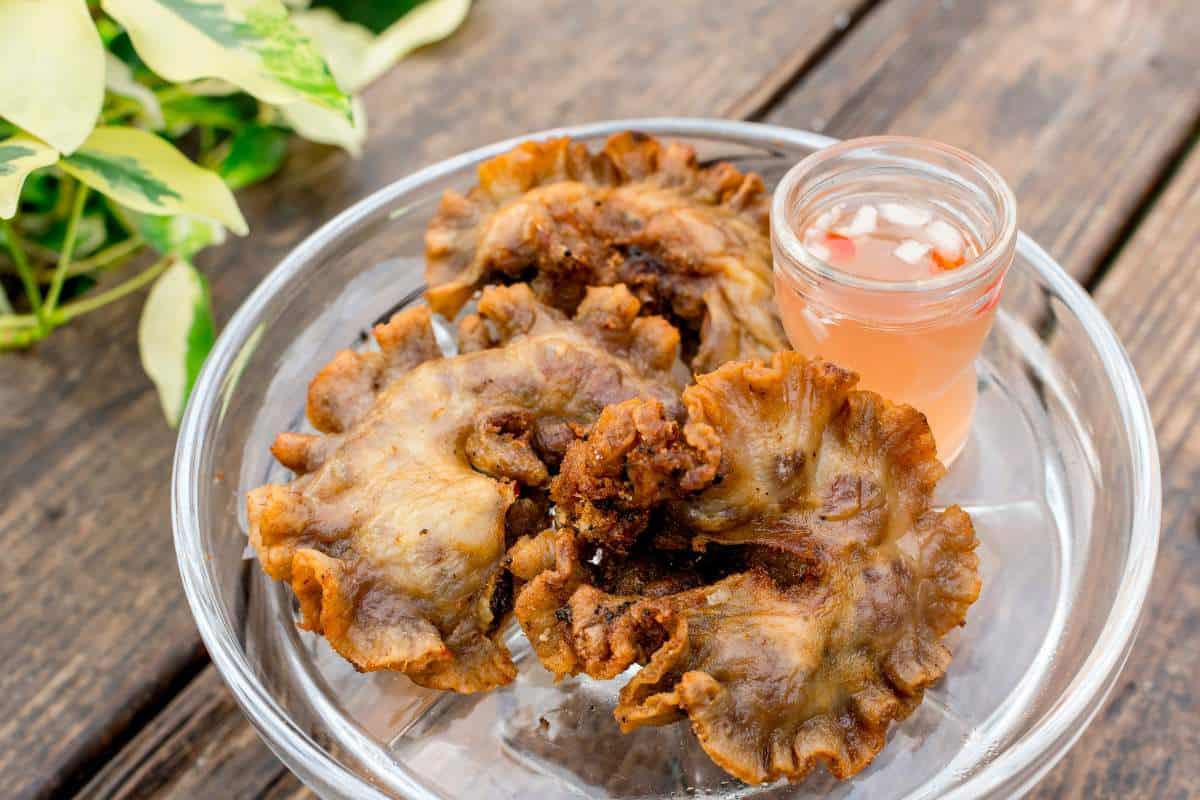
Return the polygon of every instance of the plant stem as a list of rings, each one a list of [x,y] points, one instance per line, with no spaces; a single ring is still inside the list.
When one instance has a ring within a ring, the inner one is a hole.
[[[38,319],[30,314],[0,316],[0,349],[10,349],[27,346],[41,339],[45,335]]]
[[[85,184],[80,183],[77,188],[70,216],[68,220],[63,246],[45,302],[45,315],[48,319],[54,313],[71,260],[75,244],[78,226],[89,191],[89,187]]]
[[[40,289],[31,269],[19,236],[9,220],[1,219],[0,225],[5,235],[5,241],[15,263],[31,307],[35,316],[41,321],[41,310],[42,306]]]
[[[13,349],[30,345],[44,337],[43,335],[36,327],[23,330],[11,331],[7,332],[0,330],[0,349]]]
[[[139,274],[106,291],[79,301],[68,303],[54,313],[53,324],[59,325],[117,300],[149,284],[173,262],[172,256],[166,256]]]
[[[54,208],[50,211],[56,219],[60,219],[67,215],[69,209],[71,204],[73,195],[72,188],[76,185],[76,181],[68,175],[55,167],[55,171],[59,173],[60,178],[60,182],[58,194],[56,198]]]
[[[14,310],[7,293],[2,283],[0,283],[0,315],[12,315]]]
[[[26,253],[27,258],[32,262],[48,262],[52,264],[58,260],[59,253],[51,248],[40,244],[35,241],[23,240],[23,247]]]
[[[101,269],[112,268],[120,265],[128,257],[144,246],[145,242],[141,236],[135,235],[122,241],[107,247],[86,258],[72,263],[67,270],[67,278]],[[40,271],[38,277],[45,280],[52,280],[54,270],[48,268]]]
[[[36,327],[38,322],[37,317],[31,314],[25,314],[15,315],[16,314],[0,317],[0,331],[17,328]]]

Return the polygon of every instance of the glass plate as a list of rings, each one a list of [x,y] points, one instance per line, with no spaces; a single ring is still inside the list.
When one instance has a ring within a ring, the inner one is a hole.
[[[342,347],[363,346],[371,324],[421,297],[423,230],[444,189],[473,185],[478,163],[515,145],[514,139],[456,157],[404,178],[347,210],[297,247],[258,287],[223,332],[197,383],[181,428],[174,471],[173,512],[176,546],[185,589],[207,649],[247,715],[278,756],[310,786],[327,797],[478,798],[773,798],[1012,797],[1027,789],[1067,750],[1100,707],[1130,650],[1155,559],[1161,504],[1157,455],[1148,411],[1131,365],[1111,329],[1084,292],[1032,241],[1022,235],[995,327],[978,362],[980,401],[970,441],[939,490],[941,502],[967,506],[979,532],[983,591],[964,628],[952,635],[953,664],[916,713],[891,731],[888,745],[867,771],[841,783],[820,772],[795,785],[743,786],[710,763],[685,723],[620,735],[611,714],[620,680],[603,682],[578,677],[555,685],[515,630],[508,641],[521,670],[515,684],[472,697],[424,690],[397,674],[358,674],[318,637],[296,630],[290,592],[262,575],[247,548],[243,494],[256,485],[289,477],[267,453],[275,433],[302,426],[305,388],[313,373]],[[548,131],[527,138],[569,135],[597,147],[609,133],[632,128],[692,143],[703,160],[729,160],[773,183],[796,161],[833,140],[786,128],[713,120],[640,118]]]

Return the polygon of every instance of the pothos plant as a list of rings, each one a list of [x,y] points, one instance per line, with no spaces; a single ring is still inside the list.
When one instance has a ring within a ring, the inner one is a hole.
[[[149,287],[138,328],[142,364],[157,388],[168,422],[177,423],[200,367],[216,335],[207,283],[193,263],[198,251],[223,242],[227,230],[242,236],[249,231],[232,191],[274,175],[284,162],[292,134],[358,153],[367,125],[357,91],[412,49],[447,36],[463,21],[471,0],[318,0],[314,3],[276,0],[0,0],[0,350],[30,347],[74,319]]]

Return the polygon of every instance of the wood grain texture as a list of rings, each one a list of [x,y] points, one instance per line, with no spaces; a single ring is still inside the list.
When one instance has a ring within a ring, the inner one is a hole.
[[[143,798],[185,798],[218,795],[229,798],[246,798],[259,796],[286,783],[284,769],[245,720],[215,670],[210,667],[193,681],[123,748],[121,758],[109,762],[80,792],[81,797],[132,800]]]
[[[137,300],[130,300],[74,322],[30,354],[0,356],[0,545],[6,556],[0,567],[0,732],[0,798],[42,797],[60,793],[128,737],[131,723],[162,706],[180,678],[204,663],[195,630],[178,586],[168,518],[168,483],[174,435],[162,422],[156,399],[136,360]],[[211,277],[219,322],[228,318],[238,302],[287,250],[338,210],[412,169],[471,147],[541,127],[624,115],[717,115],[749,94],[783,62],[826,41],[842,16],[864,4],[864,0],[813,0],[802,10],[761,0],[735,4],[701,0],[647,6],[632,0],[587,5],[564,0],[480,1],[452,40],[414,55],[366,93],[373,133],[363,158],[355,162],[331,150],[300,145],[285,176],[239,196],[254,233],[201,256],[201,265]]]
[[[887,133],[930,137],[966,148],[988,160],[1008,179],[1018,197],[1021,224],[1078,278],[1085,279],[1102,263],[1166,167],[1186,142],[1200,108],[1200,19],[1194,0],[1080,0],[1072,2],[961,0],[892,0],[877,7],[766,117],[767,121],[818,130],[840,137]]]
[[[1197,682],[1197,666],[1200,662],[1200,433],[1200,268],[1200,149],[1195,147],[1098,286],[1095,297],[1129,352],[1148,399],[1158,439],[1164,487],[1163,522],[1159,554],[1140,633],[1118,686],[1080,741],[1040,787],[1037,798],[1171,798],[1200,798],[1200,686]]]
[[[0,358],[0,545],[16,555],[0,568],[0,604],[21,610],[0,621],[0,796],[46,796],[177,687],[171,682],[202,659],[175,577],[167,517],[166,482],[172,434],[157,423],[155,401],[133,358],[133,308],[129,306],[82,320],[31,357]],[[1200,30],[1187,2],[1091,0],[1070,3],[889,0],[870,13],[767,116],[768,121],[820,129],[841,136],[887,131],[932,136],[971,148],[995,163],[1019,191],[1023,223],[1078,275],[1088,275],[1102,262],[1196,120]],[[539,127],[625,115],[759,113],[837,32],[840,15],[859,13],[856,3],[781,4],[661,3],[650,23],[643,4],[623,2],[584,7],[561,0],[553,3],[478,3],[465,30],[449,42],[414,56],[367,93],[374,134],[361,162],[319,148],[299,147],[287,175],[240,197],[255,232],[206,259],[221,319],[281,255],[332,213],[410,169],[476,145]],[[1139,364],[1159,429],[1168,492],[1162,557],[1142,636],[1120,687],[1079,745],[1042,785],[1042,797],[1185,797],[1199,793],[1194,676],[1200,608],[1197,543],[1200,448],[1191,430],[1196,423],[1200,279],[1187,256],[1198,244],[1200,166],[1194,156],[1135,235],[1101,286],[1101,297]],[[260,743],[209,666],[80,793],[87,797],[311,797]],[[1177,244],[1158,244],[1147,230],[1182,225]],[[1166,283],[1170,297],[1159,296],[1146,265]]]

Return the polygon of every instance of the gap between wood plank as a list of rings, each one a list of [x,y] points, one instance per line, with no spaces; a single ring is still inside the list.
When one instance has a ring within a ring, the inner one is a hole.
[[[1160,167],[1124,223],[1114,233],[1111,242],[1091,273],[1080,280],[1081,285],[1093,295],[1136,233],[1163,193],[1181,169],[1200,141],[1200,113],[1197,113],[1188,132],[1164,157]]]
[[[135,708],[126,724],[117,728],[114,734],[105,738],[97,739],[93,747],[82,755],[78,764],[69,766],[63,773],[57,787],[51,792],[54,797],[74,795],[81,791],[98,772],[133,740],[137,734],[158,717],[171,701],[177,697],[202,674],[212,663],[203,645],[198,645],[181,668],[167,678],[161,687]]]
[[[724,116],[745,121],[760,121],[797,84],[847,37],[868,14],[881,4],[884,0],[864,0],[839,17],[824,39],[811,51],[798,50],[796,54],[767,75],[755,88],[741,97],[725,111]]]

